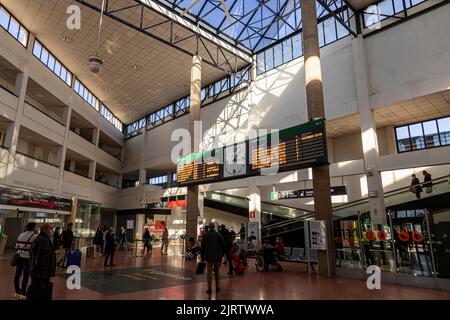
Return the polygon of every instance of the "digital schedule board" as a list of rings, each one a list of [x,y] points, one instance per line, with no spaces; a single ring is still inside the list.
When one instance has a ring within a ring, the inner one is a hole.
[[[179,187],[217,182],[231,179],[244,178],[249,176],[274,174],[280,172],[306,168],[328,164],[325,128],[325,121],[320,119],[273,133],[261,136],[228,146],[190,155],[179,160],[177,167],[177,183]]]

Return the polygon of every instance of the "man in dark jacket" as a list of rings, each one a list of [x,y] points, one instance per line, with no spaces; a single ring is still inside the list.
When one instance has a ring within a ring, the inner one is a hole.
[[[231,233],[230,232],[225,226],[226,225],[221,225],[221,228],[220,233],[225,243],[225,252],[224,252],[228,263],[229,269],[228,275],[233,275],[233,267],[231,257],[231,251],[233,242]]]
[[[33,299],[48,300],[52,298],[52,285],[49,279],[55,276],[56,264],[56,257],[54,251],[52,242],[50,239],[50,231],[53,227],[49,224],[46,223],[41,226],[39,235],[33,243],[30,249],[30,271],[32,282],[28,294],[28,299],[33,300]]]
[[[69,223],[68,226],[67,230],[63,231],[61,235],[61,242],[63,246],[64,252],[64,254],[60,261],[57,263],[58,267],[65,268],[67,268],[67,259],[72,249],[72,243],[74,239],[73,230],[72,232],[73,224],[74,223]]]
[[[213,222],[209,224],[208,232],[203,236],[201,246],[202,251],[201,253],[202,261],[206,261],[207,265],[207,278],[208,288],[207,293],[211,295],[212,279],[212,272],[214,268],[215,276],[216,292],[220,292],[219,279],[219,270],[220,266],[225,250],[225,244],[224,240],[220,234],[215,231],[215,226]]]
[[[116,247],[116,241],[114,233],[114,229],[111,227],[106,234],[105,241],[106,243],[105,248],[105,252],[106,258],[105,256],[104,266],[108,266],[108,261],[110,257],[110,262],[109,266],[115,266],[113,263],[114,255]]]

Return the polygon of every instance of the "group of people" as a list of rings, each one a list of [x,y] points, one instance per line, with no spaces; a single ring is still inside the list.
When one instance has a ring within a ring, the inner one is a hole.
[[[417,199],[421,199],[421,194],[425,188],[425,193],[431,193],[432,191],[433,184],[431,174],[429,173],[425,170],[423,170],[422,173],[424,177],[423,183],[420,183],[420,181],[418,177],[414,174],[412,174],[411,184],[410,187],[410,191],[415,194]]]
[[[44,296],[35,288],[52,288],[50,278],[54,277],[56,272],[56,257],[55,250],[59,245],[61,241],[64,246],[64,238],[65,232],[59,236],[59,232],[53,231],[52,225],[47,223],[42,224],[38,234],[36,223],[32,222],[27,224],[26,230],[18,236],[15,247],[16,253],[12,260],[11,265],[16,267],[14,279],[14,289],[15,287],[14,297],[21,299],[46,299],[52,297]],[[31,284],[29,287],[29,278],[31,275]],[[58,241],[54,241],[57,236]],[[54,244],[58,245],[55,248]]]
[[[107,228],[105,225],[101,227],[97,227],[93,242],[96,247],[94,256],[105,256],[104,266],[115,266],[113,262],[116,249],[116,243],[118,242],[119,246],[119,250],[123,250],[124,247],[127,243],[126,230],[125,226],[122,226],[117,239],[113,227]]]

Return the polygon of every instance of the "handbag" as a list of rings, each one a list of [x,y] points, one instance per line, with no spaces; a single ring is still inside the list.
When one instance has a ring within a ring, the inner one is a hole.
[[[19,259],[20,258],[20,254],[16,252],[18,251],[17,249],[11,260],[11,262],[10,264],[12,267],[16,267]],[[28,238],[28,239],[25,244],[26,245],[28,245],[31,238],[33,237],[34,233]],[[19,249],[21,253],[25,250],[22,249]]]
[[[204,262],[199,262],[197,265],[195,272],[195,274],[200,275],[204,274],[204,271],[206,267],[206,263]]]

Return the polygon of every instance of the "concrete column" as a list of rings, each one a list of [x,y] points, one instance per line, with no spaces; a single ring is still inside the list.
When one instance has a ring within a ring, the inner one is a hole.
[[[197,55],[193,57],[191,72],[190,97],[190,112],[189,127],[191,138],[191,152],[199,152],[200,141],[197,141],[195,134],[195,122],[201,120],[201,91],[202,69],[202,58]],[[192,237],[197,238],[197,229],[199,210],[199,190],[198,186],[189,186],[187,189],[187,201],[186,224],[186,239]]]
[[[96,167],[95,165],[95,161],[90,161],[89,164],[89,168],[88,175],[90,178],[94,177],[95,179],[95,171]]]
[[[77,215],[78,200],[79,199],[74,197],[73,199],[72,197],[72,207],[71,211],[70,220],[69,222],[72,222],[74,224],[73,229],[74,233],[75,232],[75,228],[76,224],[75,223]]]
[[[387,224],[387,221],[385,212],[384,195],[379,164],[379,152],[376,127],[375,123],[373,110],[371,109],[369,96],[370,92],[370,87],[367,66],[367,57],[363,38],[361,35],[352,41],[352,52],[353,54],[356,89],[360,118],[363,151],[369,196],[371,222],[374,224]]]
[[[93,193],[94,191],[94,187],[96,176],[97,159],[98,155],[98,149],[100,133],[99,125],[97,122],[97,126],[94,130],[93,137],[93,144],[95,145],[94,160],[92,163],[92,169],[90,163],[89,171],[90,175],[92,172],[92,174],[91,178],[92,182],[91,192]]]
[[[256,181],[252,179],[252,181],[249,186],[248,190],[249,198],[249,222],[254,222],[258,223],[258,234],[254,235],[256,236],[258,241],[262,240],[261,229],[262,218],[261,215],[261,191],[256,184]],[[247,235],[250,236],[250,234]]]
[[[65,129],[64,140],[62,148],[60,148],[60,154],[58,154],[58,158],[60,165],[60,169],[58,183],[57,191],[60,195],[62,192],[62,185],[64,177],[65,163],[65,162],[67,151],[68,138],[70,133],[70,123],[72,112],[72,103],[73,95],[72,95],[69,100],[69,105],[65,110],[64,114],[65,124]]]
[[[397,154],[397,148],[396,141],[395,130],[393,126],[389,126],[387,127],[386,128],[386,136],[388,153],[389,155],[393,155]]]
[[[6,134],[5,140],[5,144],[9,149],[9,157],[8,161],[6,174],[5,179],[5,184],[13,184],[13,180],[12,177],[14,169],[15,157],[16,157],[17,147],[19,139],[19,135],[22,119],[25,102],[26,93],[28,81],[28,73],[27,66],[25,66],[24,71],[18,74],[16,79],[15,90],[18,94],[18,105],[16,111],[15,121],[9,127]]]
[[[76,168],[76,161],[74,160],[70,160],[69,169],[70,170],[68,171],[75,172]]]
[[[302,20],[305,69],[306,90],[308,113],[310,119],[325,117],[324,107],[323,88],[317,24],[316,0],[303,0],[301,8]],[[318,252],[318,268],[319,274],[329,276],[334,276],[335,263],[333,230],[332,207],[331,199],[329,166],[316,167],[312,169],[313,176],[314,204],[315,215],[316,219],[325,221],[327,242],[327,250]]]
[[[145,185],[146,181],[146,169],[142,167],[141,167],[139,171],[139,186],[141,186]]]

